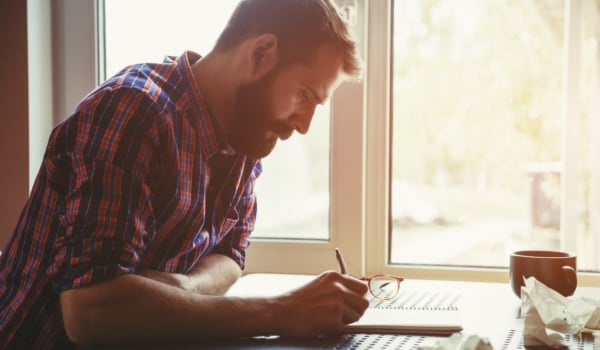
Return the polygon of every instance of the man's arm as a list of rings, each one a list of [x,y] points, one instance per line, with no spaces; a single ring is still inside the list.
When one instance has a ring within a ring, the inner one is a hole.
[[[365,283],[352,277],[334,272],[326,272],[304,286],[285,294],[271,298],[243,298],[202,295],[184,290],[138,275],[127,275],[87,287],[63,291],[60,295],[61,305],[66,330],[70,339],[77,344],[110,343],[134,343],[167,341],[176,342],[189,341],[206,337],[268,335],[311,336],[339,332],[344,325],[358,320],[369,304],[365,296],[367,288]]]
[[[147,269],[138,270],[137,274],[144,276],[157,281],[195,293],[207,295],[223,295],[227,290],[241,275],[241,269],[237,263],[229,257],[221,254],[214,253],[206,256],[201,261],[190,273],[186,274],[168,273]]]

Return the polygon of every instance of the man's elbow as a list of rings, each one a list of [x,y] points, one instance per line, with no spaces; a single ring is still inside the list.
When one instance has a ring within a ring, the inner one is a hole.
[[[68,338],[74,343],[80,345],[96,343],[96,340],[94,334],[93,319],[90,314],[90,312],[77,296],[75,290],[69,290],[61,292],[60,297],[61,308],[64,326]]]

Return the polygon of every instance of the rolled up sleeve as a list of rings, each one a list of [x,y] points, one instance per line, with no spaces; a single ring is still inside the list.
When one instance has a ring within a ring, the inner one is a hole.
[[[152,115],[145,109],[138,92],[130,91],[115,93],[108,91],[90,104],[84,104],[77,117],[66,126],[58,129],[49,148],[44,164],[51,186],[61,199],[53,219],[58,221],[59,230],[54,247],[53,259],[48,271],[53,279],[55,289],[60,291],[84,286],[121,275],[135,272],[142,259],[146,245],[152,240],[155,222],[148,182],[155,168],[152,164],[157,163],[154,154]],[[129,106],[121,101],[129,101]]]
[[[243,193],[235,208],[237,215],[236,220],[232,223],[232,227],[218,244],[215,248],[215,252],[231,257],[243,270],[245,268],[246,250],[250,244],[250,236],[254,228],[257,211],[257,202],[256,195],[254,191],[254,185],[256,180],[260,174],[262,169],[259,162],[253,168],[249,180],[245,185]]]

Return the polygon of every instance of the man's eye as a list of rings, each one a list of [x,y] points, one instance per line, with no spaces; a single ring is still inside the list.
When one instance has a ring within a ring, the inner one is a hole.
[[[309,101],[311,97],[310,93],[305,90],[301,90],[299,93],[299,102],[301,103],[305,103]]]

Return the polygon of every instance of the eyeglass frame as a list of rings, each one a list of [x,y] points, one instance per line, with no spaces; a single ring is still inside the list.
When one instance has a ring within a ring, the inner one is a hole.
[[[361,277],[360,280],[367,282],[370,294],[377,300],[386,301],[392,300],[398,296],[400,289],[401,282],[405,279],[404,278],[397,276],[386,274],[377,274],[367,277]],[[381,278],[382,277],[389,278],[390,280],[394,280],[396,283],[396,289],[395,293],[391,296],[387,297],[383,297],[379,296],[375,293],[373,291],[371,287],[371,281],[375,279]]]

